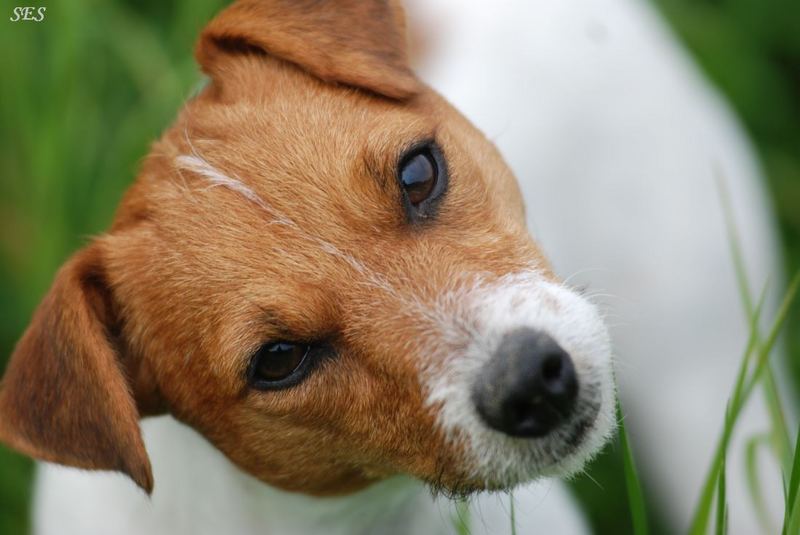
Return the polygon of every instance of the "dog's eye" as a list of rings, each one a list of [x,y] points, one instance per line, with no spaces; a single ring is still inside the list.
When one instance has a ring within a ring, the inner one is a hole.
[[[439,172],[438,165],[429,147],[424,147],[423,149],[413,152],[404,159],[399,170],[400,181],[410,203],[416,207],[429,198],[436,188]]]
[[[430,140],[422,143],[418,143],[401,157],[397,169],[397,180],[403,192],[402,198],[405,211],[409,222],[416,223],[431,219],[436,213],[448,186],[448,179],[447,166],[443,153],[435,141]]]
[[[272,342],[261,346],[252,358],[249,373],[249,378],[252,385],[263,389],[287,387],[295,383],[295,379],[301,378],[302,370],[307,367],[307,363],[310,346],[305,344],[289,342]]]

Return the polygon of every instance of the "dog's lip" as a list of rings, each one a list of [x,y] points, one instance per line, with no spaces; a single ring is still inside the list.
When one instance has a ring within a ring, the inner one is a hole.
[[[600,401],[594,401],[589,404],[590,409],[588,413],[579,416],[574,419],[572,423],[572,428],[570,431],[570,435],[566,442],[570,446],[570,450],[567,455],[572,454],[582,443],[584,439],[595,426],[597,424],[601,406]]]
[[[557,458],[536,467],[536,473],[529,473],[518,479],[502,481],[485,478],[465,477],[449,485],[439,480],[426,479],[426,482],[434,492],[442,493],[453,498],[467,498],[471,495],[480,492],[507,492],[519,486],[543,477],[547,477],[570,457],[578,451],[583,444],[585,438],[597,424],[601,407],[600,400],[583,400],[588,410],[570,420],[558,428],[553,432],[563,432],[567,428],[568,437],[562,442],[563,448],[558,450]],[[539,443],[553,438],[549,435],[545,437],[531,438],[513,438],[515,442],[522,445],[527,444]]]

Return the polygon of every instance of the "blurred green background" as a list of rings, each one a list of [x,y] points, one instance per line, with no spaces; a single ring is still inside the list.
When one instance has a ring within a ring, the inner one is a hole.
[[[3,1],[0,41],[0,144],[0,361],[2,367],[59,265],[91,235],[106,229],[121,194],[132,180],[149,144],[168,124],[199,79],[190,51],[198,30],[225,2],[221,0],[107,0],[76,0],[40,3],[48,8],[43,23],[9,23],[13,7],[21,4]],[[785,249],[787,273],[800,269],[800,0],[657,0],[657,4],[711,80],[732,102],[758,149],[773,197]],[[631,532],[618,446],[612,446],[574,486],[600,533]],[[0,534],[26,534],[33,463],[0,446]],[[800,377],[800,310],[794,309],[787,332],[794,377]]]

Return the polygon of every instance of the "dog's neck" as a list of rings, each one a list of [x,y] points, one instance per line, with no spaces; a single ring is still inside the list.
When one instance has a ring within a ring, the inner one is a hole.
[[[143,428],[157,483],[151,500],[121,475],[108,473],[91,473],[48,465],[40,471],[35,510],[36,533],[97,533],[114,526],[114,532],[122,534],[146,533],[245,533],[312,534],[414,533],[408,523],[421,522],[420,529],[430,529],[430,518],[440,519],[449,515],[451,506],[445,500],[435,503],[422,483],[406,477],[397,477],[375,484],[360,492],[336,498],[316,498],[301,494],[286,492],[264,484],[237,469],[219,452],[192,430],[169,417],[144,419]],[[64,517],[75,525],[63,525]]]
[[[359,492],[336,498],[318,498],[282,491],[264,484],[242,472],[197,433],[169,417],[148,418],[142,422],[146,444],[153,464],[156,485],[151,499],[119,473],[85,471],[46,464],[40,466],[34,503],[34,532],[41,535],[97,535],[111,533],[118,535],[214,535],[231,533],[245,535],[307,535],[323,533],[327,535],[417,535],[440,535],[456,533],[453,520],[457,514],[454,503],[446,499],[434,500],[423,484],[408,477],[398,477],[375,484]],[[589,533],[579,513],[563,487],[552,482],[527,485],[515,492],[518,533]],[[470,500],[471,534],[482,535],[508,532],[509,522],[508,495],[481,493]]]

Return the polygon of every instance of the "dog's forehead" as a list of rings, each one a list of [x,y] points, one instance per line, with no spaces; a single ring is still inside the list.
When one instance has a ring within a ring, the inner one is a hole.
[[[264,65],[263,61],[248,63],[243,59],[237,74],[245,79],[238,84],[255,88],[243,95],[220,97],[210,88],[187,104],[176,123],[154,150],[156,174],[182,188],[187,185],[189,190],[219,185],[222,179],[248,197],[268,200],[279,209],[312,217],[314,209],[328,220],[337,214],[352,217],[362,214],[374,223],[376,217],[392,222],[401,216],[395,208],[398,192],[393,180],[397,162],[404,150],[424,139],[435,139],[444,149],[450,167],[462,182],[498,181],[487,190],[494,196],[511,192],[510,198],[518,198],[514,181],[493,146],[456,111],[429,88],[408,101],[395,101],[350,88],[324,83],[286,64]],[[163,204],[159,181],[148,180],[146,171],[138,189],[143,200]],[[206,173],[199,172],[173,165],[188,158],[206,163]],[[194,208],[217,210],[216,206],[195,203]],[[170,210],[169,217],[181,216],[181,212]],[[513,201],[504,211],[514,211]]]
[[[279,197],[286,193],[286,184],[292,184],[297,192],[328,189],[329,194],[342,187],[355,188],[363,175],[363,167],[372,166],[373,174],[381,175],[384,167],[394,164],[400,150],[414,141],[432,137],[441,126],[447,127],[452,110],[430,90],[410,101],[395,101],[350,88],[324,83],[289,65],[242,61],[237,73],[244,78],[238,85],[249,89],[240,94],[219,96],[211,87],[187,104],[176,125],[166,138],[176,152],[200,155],[221,171],[236,177],[256,190],[265,185],[269,186],[266,196]]]
[[[197,123],[208,116],[215,125],[231,134],[239,133],[245,136],[262,132],[273,133],[276,143],[298,144],[317,143],[322,136],[325,140],[324,145],[317,148],[336,150],[338,141],[348,139],[363,141],[364,134],[373,133],[381,127],[386,131],[407,128],[409,123],[425,122],[431,126],[443,120],[441,112],[448,106],[431,90],[426,88],[416,97],[403,100],[390,99],[365,91],[322,81],[289,64],[267,58],[243,58],[232,60],[229,66],[229,76],[237,82],[227,84],[224,92],[212,84],[186,107]]]

